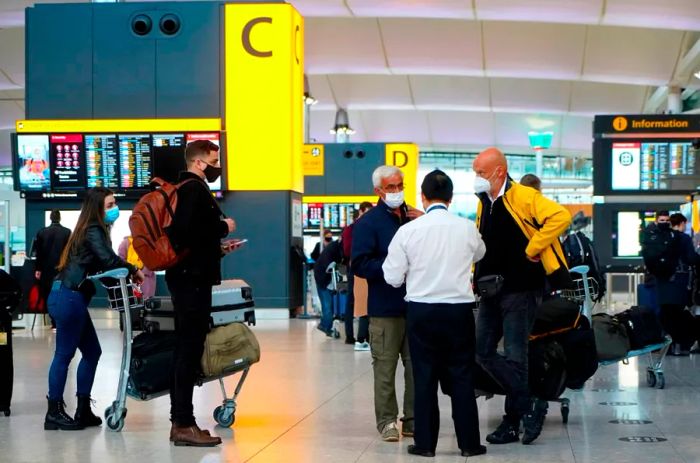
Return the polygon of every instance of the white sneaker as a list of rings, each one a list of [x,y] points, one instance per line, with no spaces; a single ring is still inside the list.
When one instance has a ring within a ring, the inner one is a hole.
[[[364,342],[360,343],[361,342],[356,342],[354,348],[355,351],[371,351],[370,346],[368,342]]]

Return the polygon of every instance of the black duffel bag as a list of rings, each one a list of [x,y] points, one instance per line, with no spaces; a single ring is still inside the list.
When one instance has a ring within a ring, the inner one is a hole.
[[[597,370],[599,365],[595,341],[595,336],[587,317],[581,317],[579,326],[577,328],[555,336],[555,338],[563,348],[567,361],[566,365],[567,375],[566,386],[571,389],[581,389],[587,380],[593,376]]]
[[[627,330],[631,350],[638,350],[650,345],[662,343],[664,339],[662,327],[656,315],[652,309],[642,306],[634,306],[629,309],[614,316]]]
[[[625,358],[630,350],[630,345],[629,336],[626,327],[617,318],[607,314],[600,313],[592,316],[592,325],[594,331],[597,355],[600,361],[604,361],[617,360]]]
[[[556,341],[552,339],[544,339],[530,342],[528,352],[529,364],[528,368],[530,392],[532,396],[536,397],[543,400],[552,400],[557,399],[566,388],[567,376],[567,358],[561,345]]]
[[[580,310],[578,304],[568,299],[558,297],[554,297],[543,302],[538,308],[536,312],[536,318],[530,334],[530,341],[554,334],[561,333],[573,329],[578,326],[580,315]]]

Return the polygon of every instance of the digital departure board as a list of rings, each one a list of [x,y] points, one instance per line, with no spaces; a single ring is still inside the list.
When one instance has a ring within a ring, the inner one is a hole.
[[[193,133],[118,133],[29,134],[23,133],[12,135],[13,169],[15,176],[15,189],[24,192],[59,192],[63,194],[83,191],[95,187],[105,187],[120,192],[134,191],[135,196],[147,189],[153,177],[160,177],[170,182],[177,182],[181,172],[186,170],[185,153],[187,143],[197,140],[208,140],[219,146],[220,136],[219,132]],[[214,182],[208,183],[211,190],[220,193],[224,181],[220,178]]]
[[[125,189],[146,187],[150,183],[152,170],[151,163],[151,136],[147,134],[137,134],[133,135],[119,135],[120,186]]]
[[[117,138],[115,134],[109,134],[105,135],[85,135],[85,146],[87,170],[87,187],[90,188],[98,186],[109,188],[116,188],[119,186],[118,175],[118,153]]]
[[[84,147],[82,134],[60,134],[60,135],[50,135],[50,153],[51,181],[53,189],[60,190],[68,189],[72,190],[84,188],[86,178],[86,171]]]
[[[613,142],[610,154],[612,165],[612,190],[636,190],[651,191],[671,188],[670,182],[674,177],[695,175],[696,160],[697,152],[693,149],[690,141],[682,142],[651,141],[647,142],[637,141]]]

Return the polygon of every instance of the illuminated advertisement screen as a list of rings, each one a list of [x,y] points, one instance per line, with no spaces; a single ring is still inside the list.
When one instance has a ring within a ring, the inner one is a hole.
[[[60,190],[66,189],[73,190],[85,188],[86,176],[86,166],[83,139],[83,134],[61,134],[59,135],[50,135],[50,153],[51,181],[53,189]]]
[[[21,134],[17,136],[16,161],[16,168],[18,173],[19,189],[25,191],[45,191],[50,190],[51,186],[50,164],[49,153],[49,135],[27,135]]]

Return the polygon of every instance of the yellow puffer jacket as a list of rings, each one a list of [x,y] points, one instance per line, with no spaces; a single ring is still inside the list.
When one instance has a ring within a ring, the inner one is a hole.
[[[566,260],[559,239],[560,235],[567,229],[571,222],[571,216],[567,209],[542,195],[538,190],[518,184],[508,177],[504,199],[504,205],[515,220],[525,236],[530,240],[525,253],[531,257],[539,256],[547,275],[551,275],[561,269],[568,271],[566,267]],[[480,224],[482,213],[482,204],[480,200],[477,211],[477,228]]]

